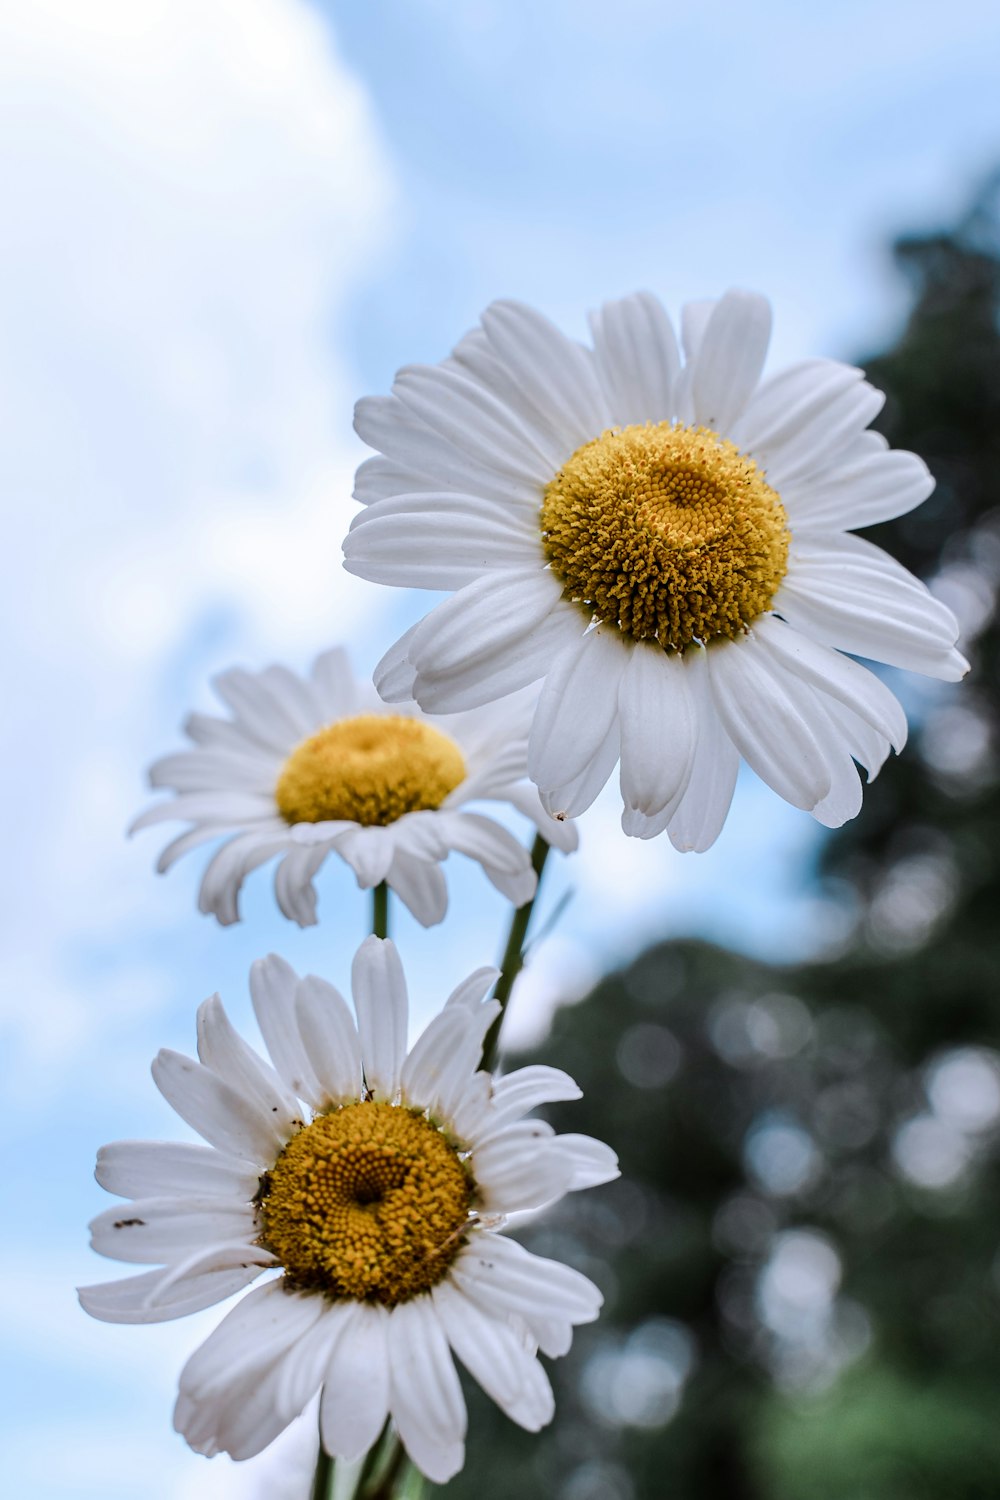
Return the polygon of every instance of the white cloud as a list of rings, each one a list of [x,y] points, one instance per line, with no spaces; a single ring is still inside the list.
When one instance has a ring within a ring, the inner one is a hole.
[[[140,767],[174,730],[161,722],[165,680],[185,669],[196,680],[220,662],[203,636],[213,624],[227,636],[219,649],[259,658],[290,652],[299,660],[384,610],[387,597],[341,573],[338,557],[358,448],[350,430],[352,384],[337,353],[338,318],[390,229],[392,185],[364,92],[339,60],[321,18],[297,0],[36,0],[31,6],[0,6],[0,196],[6,208],[0,247],[0,477],[5,497],[7,554],[16,556],[0,605],[5,638],[18,644],[7,665],[5,775],[12,790],[12,930],[21,938],[6,949],[8,1010],[33,1044],[65,1054],[78,1044],[89,997],[80,992],[82,950],[132,923],[161,929],[177,910],[167,893],[135,883],[136,858],[120,837],[139,796]],[[36,1008],[22,1002],[29,975],[34,992],[58,1001],[40,1042]]]

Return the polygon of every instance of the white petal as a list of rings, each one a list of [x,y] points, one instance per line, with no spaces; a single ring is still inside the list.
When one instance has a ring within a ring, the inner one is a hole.
[[[366,1084],[375,1098],[392,1100],[398,1092],[400,1071],[406,1054],[408,1011],[408,998],[404,972],[395,946],[391,941],[369,936],[361,945],[352,964],[352,991],[357,1015]]]
[[[250,990],[255,1015],[266,1045],[278,1071],[291,1091],[297,1096],[318,1108],[322,1092],[300,1033],[295,1006],[299,978],[292,966],[277,955],[273,954],[254,962],[250,971]]]
[[[263,1116],[273,1115],[274,1129],[286,1138],[301,1122],[301,1115],[295,1096],[284,1087],[277,1073],[262,1060],[234,1029],[228,1019],[219,996],[215,995],[200,1005],[197,1016],[198,1053],[201,1061],[235,1090]]]
[[[488,656],[450,668],[445,676],[418,673],[413,682],[413,693],[425,710],[441,713],[478,707],[517,692],[544,675],[559,652],[575,643],[582,633],[584,622],[578,610],[561,599],[546,617],[526,626],[526,633],[512,644],[502,643]],[[551,579],[552,574],[542,573],[542,579]]]
[[[727,434],[766,471],[768,482],[780,492],[787,486],[791,487],[839,462],[884,405],[884,395],[865,382],[860,371],[831,360],[807,360],[783,370],[762,384],[741,418]]]
[[[681,329],[682,343],[685,357],[689,364],[693,364],[697,357],[709,322],[717,303],[717,299],[701,299],[688,302],[682,306],[681,317]]]
[[[279,1280],[252,1291],[233,1309],[188,1362],[181,1374],[174,1423],[194,1449],[210,1456],[223,1450],[239,1460],[252,1456],[271,1443],[295,1413],[282,1412],[275,1398],[282,1381],[284,1360],[289,1355],[294,1359],[296,1346],[323,1314],[324,1304],[320,1297],[288,1293]]]
[[[407,508],[403,512],[398,502],[382,502],[357,516],[343,545],[346,571],[355,572],[354,562],[361,561],[364,578],[379,584],[431,589],[458,589],[472,582],[487,571],[544,567],[546,560],[537,526],[532,530],[510,519],[495,505],[472,496],[406,496]],[[392,513],[382,508],[392,504]]]
[[[757,775],[792,805],[809,811],[829,793],[831,782],[825,754],[814,725],[803,717],[791,674],[778,671],[753,636],[713,646],[706,652],[714,704],[726,733]]]
[[[662,814],[669,817],[680,802],[691,775],[697,735],[695,704],[690,690],[685,662],[679,655],[669,655],[654,643],[639,642],[630,654],[618,689],[621,742],[621,788],[625,805],[648,816]]]
[[[788,573],[773,601],[773,608],[792,624],[826,645],[946,680],[958,680],[968,665],[954,648],[959,626],[949,608],[933,598],[921,583],[880,550],[853,536],[841,535],[835,538],[812,536],[806,541],[799,538],[790,551]]]
[[[674,385],[680,368],[680,359],[673,327],[661,303],[650,293],[640,292],[619,300],[606,303],[590,318],[598,367],[611,420],[619,426],[669,420],[673,412]]]
[[[404,467],[425,477],[413,488],[423,491],[440,488],[450,488],[508,500],[514,504],[527,502],[552,474],[528,442],[518,444],[516,457],[504,452],[494,433],[490,435],[487,423],[462,433],[460,446],[455,444],[440,429],[436,431],[396,396],[363,398],[355,407],[355,429],[364,441]],[[451,411],[451,426],[455,426],[455,414]]]
[[[771,310],[767,299],[757,294],[731,289],[714,306],[703,331],[693,363],[692,386],[695,419],[698,424],[725,434],[745,408],[758,383],[766,355],[771,331]]]
[[[252,1205],[238,1201],[217,1205],[207,1198],[180,1201],[173,1198],[139,1198],[125,1205],[118,1204],[97,1216],[90,1224],[91,1244],[96,1253],[123,1261],[150,1264],[168,1264],[219,1244],[237,1241],[250,1242],[260,1232]]]
[[[458,985],[451,993],[445,1003],[445,1008],[454,1007],[471,1008],[474,1012],[491,991],[501,972],[496,966],[484,966],[477,969]]]
[[[163,821],[206,821],[217,826],[240,826],[273,821],[275,811],[273,799],[244,791],[209,790],[211,791],[185,793],[151,807],[137,817],[129,827],[130,834]]]
[[[156,863],[157,874],[165,874],[175,862],[193,849],[222,835],[231,831],[227,825],[219,824],[202,824],[186,831],[166,845],[158,857]],[[133,832],[135,827],[130,827],[129,832]]]
[[[98,1183],[107,1191],[125,1198],[156,1196],[210,1196],[219,1201],[250,1202],[259,1186],[259,1173],[244,1161],[223,1154],[210,1147],[197,1144],[141,1140],[115,1142],[100,1148],[95,1173]]]
[[[172,1050],[162,1049],[152,1064],[153,1078],[159,1090],[179,1115],[211,1144],[220,1150],[264,1166],[271,1166],[288,1139],[283,1131],[275,1127],[272,1119],[206,1067]]]
[[[491,1134],[518,1119],[543,1104],[577,1099],[582,1097],[582,1091],[572,1078],[563,1071],[544,1065],[528,1065],[495,1080],[487,1130]]]
[[[409,657],[410,645],[421,621],[407,630],[387,651],[379,661],[373,674],[373,683],[382,700],[392,704],[412,701],[416,670]]]
[[[288,845],[288,829],[276,830],[270,820],[259,829],[254,829],[223,844],[210,861],[205,870],[199,892],[198,905],[201,912],[215,916],[221,925],[230,925],[239,920],[238,897],[247,875]]]
[[[571,1188],[574,1170],[568,1159],[549,1149],[553,1136],[552,1128],[540,1120],[527,1120],[506,1127],[476,1147],[472,1159],[473,1169],[480,1191],[482,1205],[486,1212],[503,1214],[525,1211],[553,1202]]]
[[[435,1483],[444,1484],[460,1469],[464,1460],[464,1439],[467,1423],[466,1408],[446,1338],[430,1296],[422,1296],[394,1307],[388,1319],[388,1341],[392,1416],[407,1453],[419,1469]]]
[[[848,530],[867,527],[908,513],[927,498],[934,488],[934,479],[924,463],[916,454],[903,450],[890,450],[872,454],[865,451],[851,461],[783,488],[781,497],[795,529]]]
[[[528,760],[529,774],[542,791],[566,785],[587,772],[618,719],[618,689],[630,655],[627,640],[616,628],[597,626],[558,655],[544,680],[530,735]],[[566,811],[579,812],[585,809],[578,805]]]
[[[352,868],[362,889],[371,889],[385,879],[393,860],[395,849],[395,835],[392,827],[356,825],[336,839],[336,851]]]
[[[342,1318],[324,1381],[320,1419],[324,1447],[330,1454],[348,1461],[361,1456],[373,1445],[382,1429],[389,1409],[389,1354],[387,1343],[389,1316],[383,1307],[373,1304],[353,1303]]]
[[[166,1276],[163,1270],[154,1270],[135,1276],[79,1288],[78,1294],[81,1305],[88,1314],[102,1321],[123,1324],[145,1324],[171,1320],[197,1312],[224,1300],[245,1287],[260,1275],[263,1266],[249,1260],[243,1265],[234,1265],[174,1281],[163,1296],[154,1296]]]
[[[280,910],[288,918],[304,928],[316,924],[317,893],[311,881],[327,856],[328,848],[322,844],[309,847],[297,847],[290,850],[279,863],[275,872],[275,897]],[[295,835],[303,825],[296,825],[294,831]]]
[[[550,1149],[557,1149],[570,1163],[573,1171],[572,1190],[576,1191],[600,1185],[614,1180],[620,1176],[617,1154],[603,1142],[589,1136],[572,1133],[557,1134]]]
[[[537,880],[531,865],[530,853],[508,829],[481,813],[464,813],[440,814],[439,820],[450,847],[480,863],[488,877],[508,893],[510,899],[520,905],[531,899],[535,892]]]
[[[582,771],[567,783],[539,793],[539,798],[543,808],[557,820],[566,820],[577,816],[589,807],[606,784],[619,759],[620,741],[620,724],[616,714],[603,739]]]
[[[357,712],[358,687],[345,650],[341,647],[335,647],[320,654],[313,663],[311,671],[314,692],[324,723],[330,723],[340,718],[350,716]]]
[[[308,732],[299,713],[289,706],[284,689],[284,677],[272,675],[283,671],[279,668],[257,673],[249,672],[241,668],[232,668],[211,679],[214,689],[232,710],[237,720],[249,735],[268,748],[284,755]]]
[[[563,440],[563,451],[548,449],[555,462],[548,479],[577,447],[600,434],[608,424],[608,412],[591,352],[566,337],[551,322],[533,308],[515,301],[496,301],[482,315],[482,325],[491,346],[532,408],[537,409]]]
[[[435,925],[443,920],[447,909],[448,897],[445,877],[436,863],[418,858],[398,848],[386,878],[388,884],[404,903],[419,923],[425,927]]]
[[[476,664],[488,666],[499,657],[523,654],[523,641],[561,604],[561,589],[553,574],[540,567],[505,570],[502,574],[482,577],[439,605],[418,625],[409,643],[409,656],[421,678],[437,682],[458,670]],[[528,678],[516,685],[525,686]],[[475,706],[470,701],[461,707]]]
[[[362,1089],[362,1056],[359,1036],[346,1001],[333,985],[315,976],[309,975],[299,982],[296,998],[296,1013],[303,1045],[321,1089],[320,1109],[361,1098]]]
[[[564,853],[574,852],[579,845],[579,834],[577,824],[569,818],[557,819],[547,812],[535,787],[526,783],[509,786],[502,798],[498,796],[497,800],[506,800],[520,812],[530,819],[550,847]]]
[[[490,1397],[514,1420],[530,1431],[539,1431],[554,1415],[554,1400],[547,1380],[532,1352],[505,1319],[490,1316],[454,1284],[446,1279],[433,1289],[432,1298],[442,1327],[450,1345],[473,1377]],[[540,1382],[534,1371],[540,1371],[542,1378]]]
[[[456,367],[411,365],[398,372],[392,391],[410,413],[459,452],[469,454],[478,465],[527,484],[547,482],[559,465],[560,455],[546,443],[542,434],[527,424],[494,393]]]
[[[534,1332],[540,1322],[553,1319],[575,1325],[595,1321],[603,1301],[600,1291],[589,1279],[567,1265],[535,1255],[505,1235],[485,1234],[475,1238],[460,1251],[452,1267],[451,1278],[486,1311],[494,1315],[501,1311],[521,1317]]]
[[[707,650],[696,648],[685,653],[688,681],[696,707],[697,741],[692,764],[692,773],[682,800],[669,820],[667,831],[674,846],[683,852],[693,850],[701,852],[712,846],[721,832],[731,804],[739,768],[739,754],[723,728],[713,703],[708,678]]]
[[[775,616],[767,615],[755,622],[754,634],[773,658],[826,696],[834,698],[849,710],[859,715],[900,752],[906,742],[907,724],[904,710],[890,689],[873,673],[858,663],[826,646],[820,645]]]

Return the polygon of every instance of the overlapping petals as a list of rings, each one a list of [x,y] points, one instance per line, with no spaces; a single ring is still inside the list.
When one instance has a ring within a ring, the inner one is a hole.
[[[104,1321],[140,1323],[175,1318],[225,1299],[268,1272],[272,1275],[241,1299],[187,1363],[181,1377],[174,1423],[197,1451],[249,1458],[271,1442],[319,1390],[322,1439],[329,1453],[352,1460],[368,1449],[390,1416],[413,1460],[433,1481],[444,1482],[463,1464],[466,1412],[453,1361],[453,1353],[515,1422],[535,1431],[552,1417],[552,1391],[535,1353],[565,1353],[575,1325],[596,1318],[602,1297],[590,1281],[566,1266],[533,1255],[501,1232],[502,1216],[525,1211],[618,1175],[613,1152],[590,1137],[557,1134],[529,1113],[544,1103],[579,1097],[575,1083],[559,1070],[532,1065],[497,1080],[477,1070],[484,1038],[499,1009],[487,996],[498,971],[481,968],[459,986],[411,1049],[407,1049],[408,999],[402,967],[392,943],[370,937],[357,953],[352,970],[353,1010],[333,986],[313,976],[301,978],[276,955],[255,963],[251,973],[252,1004],[272,1061],[261,1059],[232,1028],[216,996],[198,1011],[198,1061],[164,1050],[154,1062],[154,1078],[168,1102],[208,1145],[122,1141],[101,1150],[96,1174],[103,1187],[129,1201],[100,1214],[91,1227],[95,1251],[156,1269],[80,1290],[83,1307]],[[425,1114],[463,1154],[476,1187],[475,1214],[452,1265],[437,1286],[392,1307],[288,1289],[277,1258],[261,1246],[260,1185],[286,1144],[318,1112],[370,1098]]]
[[[678,849],[708,849],[725,824],[741,757],[781,796],[832,827],[855,815],[861,804],[860,764],[870,777],[907,735],[903,711],[876,677],[842,652],[952,681],[965,673],[953,614],[887,554],[849,532],[908,512],[927,497],[934,483],[919,457],[890,449],[869,427],[884,399],[855,368],[820,358],[763,377],[772,318],[766,298],[733,291],[683,309],[681,351],[666,311],[646,292],[605,305],[592,319],[593,348],[580,346],[527,306],[497,302],[441,366],[402,371],[390,396],[360,401],[355,428],[380,455],[360,466],[355,494],[364,505],[345,542],[345,566],[359,576],[393,585],[455,590],[384,656],[375,681],[386,702],[415,701],[428,712],[454,712],[541,681],[527,764],[549,812],[571,818],[590,805],[619,762],[625,832],[647,838],[666,831]],[[546,557],[538,520],[543,490],[577,449],[609,428],[663,422],[710,428],[754,460],[784,505],[791,537],[786,573],[768,609],[735,641],[722,637],[672,654],[588,616],[564,592]]]
[[[156,867],[162,874],[189,851],[212,841],[220,843],[205,869],[199,893],[199,908],[225,925],[239,920],[239,898],[244,881],[255,868],[275,859],[275,896],[283,914],[303,927],[316,923],[317,893],[313,881],[327,857],[335,854],[351,867],[362,889],[386,882],[425,927],[441,922],[447,909],[447,886],[441,865],[453,851],[477,861],[493,885],[517,907],[531,898],[537,882],[525,846],[494,818],[470,809],[480,802],[508,803],[534,822],[552,845],[566,852],[576,848],[576,830],[549,819],[526,776],[527,736],[532,707],[525,695],[476,711],[459,713],[437,724],[462,750],[467,774],[437,809],[407,813],[385,825],[365,825],[345,819],[288,824],[276,804],[275,791],[284,763],[298,744],[329,724],[361,714],[401,712],[421,718],[415,706],[389,710],[368,684],[355,679],[342,649],[320,655],[308,680],[279,665],[254,673],[237,668],[220,675],[213,685],[231,713],[228,719],[193,713],[184,727],[195,746],[157,760],[149,773],[153,787],[173,789],[174,796],[149,808],[132,824],[132,832],[170,820],[193,825],[163,849]]]

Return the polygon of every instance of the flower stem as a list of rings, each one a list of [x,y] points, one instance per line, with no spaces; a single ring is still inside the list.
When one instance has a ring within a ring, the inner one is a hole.
[[[501,1012],[490,1028],[485,1039],[480,1068],[489,1071],[494,1067],[498,1055],[500,1033],[513,985],[523,966],[525,951],[525,940],[550,846],[542,835],[537,834],[532,847],[531,861],[538,883],[531,899],[513,912],[508,938],[494,995],[501,1005]]]
[[[389,887],[384,880],[373,889],[373,913],[372,930],[375,936],[383,939],[388,937],[389,927]]]
[[[310,1495],[310,1500],[329,1500],[334,1470],[333,1461],[326,1452],[320,1439],[316,1468]]]
[[[397,1489],[397,1480],[405,1477],[412,1466],[406,1457],[398,1436],[393,1431],[387,1440],[373,1448],[360,1481],[357,1493],[357,1500],[391,1500],[396,1495],[402,1493],[402,1485]]]

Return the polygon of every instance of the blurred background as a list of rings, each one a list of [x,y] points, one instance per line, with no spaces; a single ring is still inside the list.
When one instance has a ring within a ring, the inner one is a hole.
[[[958,687],[892,678],[916,724],[911,744],[870,789],[859,820],[832,838],[746,776],[719,845],[700,858],[622,837],[612,794],[583,819],[581,853],[547,872],[539,919],[561,916],[534,951],[512,1004],[511,1043],[576,1075],[587,1094],[557,1121],[614,1143],[624,1177],[526,1230],[533,1246],[576,1262],[605,1288],[607,1312],[554,1370],[560,1408],[549,1432],[529,1440],[473,1393],[469,1466],[447,1494],[604,1500],[985,1500],[998,1492],[1000,1372],[998,821],[996,590],[1000,576],[999,12],[984,3],[845,3],[824,11],[777,0],[701,10],[646,2],[371,0],[365,6],[285,0],[0,0],[0,469],[9,567],[0,599],[4,637],[5,894],[0,993],[4,1075],[5,1273],[0,1282],[5,1483],[13,1494],[167,1500],[304,1495],[314,1433],[309,1417],[252,1464],[200,1460],[169,1429],[178,1369],[220,1313],[138,1330],[89,1322],[71,1288],[122,1270],[87,1251],[85,1222],[106,1205],[91,1169],[105,1139],[182,1134],[147,1073],[159,1045],[193,1049],[195,1004],[216,988],[246,1028],[248,963],[271,948],[343,985],[369,906],[334,864],[321,875],[320,927],[300,933],[277,915],[264,872],[247,886],[241,926],[222,931],[195,911],[199,856],[156,878],[157,833],[125,842],[150,760],[176,746],[185,713],[212,707],[210,675],[232,663],[306,666],[319,649],[344,640],[362,672],[428,603],[363,584],[339,570],[358,446],[350,407],[407,361],[441,359],[493,296],[521,296],[582,337],[587,308],[643,285],[678,306],[738,283],[767,292],[776,310],[772,365],[817,352],[859,362],[890,397],[879,424],[893,443],[922,453],[939,483],[919,512],[874,534],[959,612],[974,672]],[[507,913],[484,879],[451,861],[452,915],[436,932],[397,922],[419,1026],[458,977],[498,953]]]

